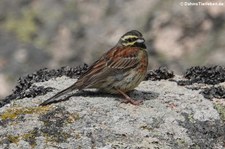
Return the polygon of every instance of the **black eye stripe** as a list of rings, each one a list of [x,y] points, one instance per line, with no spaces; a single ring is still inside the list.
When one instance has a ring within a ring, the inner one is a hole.
[[[139,38],[129,38],[125,40],[128,42],[132,42],[138,39]]]

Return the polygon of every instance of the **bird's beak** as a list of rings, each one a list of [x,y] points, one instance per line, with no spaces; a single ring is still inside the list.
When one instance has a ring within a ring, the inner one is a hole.
[[[145,42],[144,38],[139,38],[138,40],[137,38],[137,43],[144,43]]]

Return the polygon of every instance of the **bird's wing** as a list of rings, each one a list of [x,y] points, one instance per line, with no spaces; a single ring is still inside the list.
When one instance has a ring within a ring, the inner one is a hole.
[[[87,87],[92,86],[96,83],[105,79],[106,79],[107,76],[113,76],[118,73],[134,68],[140,61],[138,58],[138,51],[141,49],[134,47],[118,47],[110,50],[106,53],[87,70],[78,80],[75,84],[79,90]]]

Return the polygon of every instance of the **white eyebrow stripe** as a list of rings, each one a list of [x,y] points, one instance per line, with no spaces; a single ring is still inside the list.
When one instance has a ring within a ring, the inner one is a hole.
[[[133,35],[129,35],[127,36],[126,36],[120,39],[124,40],[123,41],[129,38],[138,38],[138,37]]]

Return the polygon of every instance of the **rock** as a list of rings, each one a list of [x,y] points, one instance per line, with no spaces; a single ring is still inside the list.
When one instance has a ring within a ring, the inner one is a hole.
[[[4,104],[0,109],[0,148],[104,148],[108,149],[113,148],[199,148],[225,148],[225,130],[224,121],[212,101],[205,98],[199,93],[199,90],[191,90],[184,86],[180,86],[175,82],[183,77],[175,75],[174,80],[159,80],[155,81],[147,80],[144,81],[129,95],[135,99],[144,100],[143,104],[139,106],[121,103],[121,97],[117,95],[112,95],[99,92],[95,90],[75,91],[68,96],[67,100],[46,106],[40,107],[38,105],[56,93],[76,82],[76,78],[69,78],[65,76],[60,76],[39,82],[33,82],[32,85],[37,87],[52,88],[53,90],[45,95],[41,94],[35,97],[28,97],[12,100],[8,104]]]
[[[73,67],[75,68],[66,67],[62,67],[58,69],[55,69],[49,70],[45,68],[37,71],[32,74],[29,74],[23,77],[20,77],[14,90],[13,93],[2,100],[0,100],[0,107],[1,107],[10,102],[11,100],[16,99],[27,97],[35,97],[38,95],[43,95],[50,91],[52,91],[52,88],[46,88],[42,86],[36,87],[38,86],[33,85],[33,83],[38,82],[43,82],[48,80],[54,78],[65,75],[66,76],[73,78],[75,77],[76,78],[80,75],[85,71],[87,70],[88,66],[87,64],[82,65],[84,66]]]

